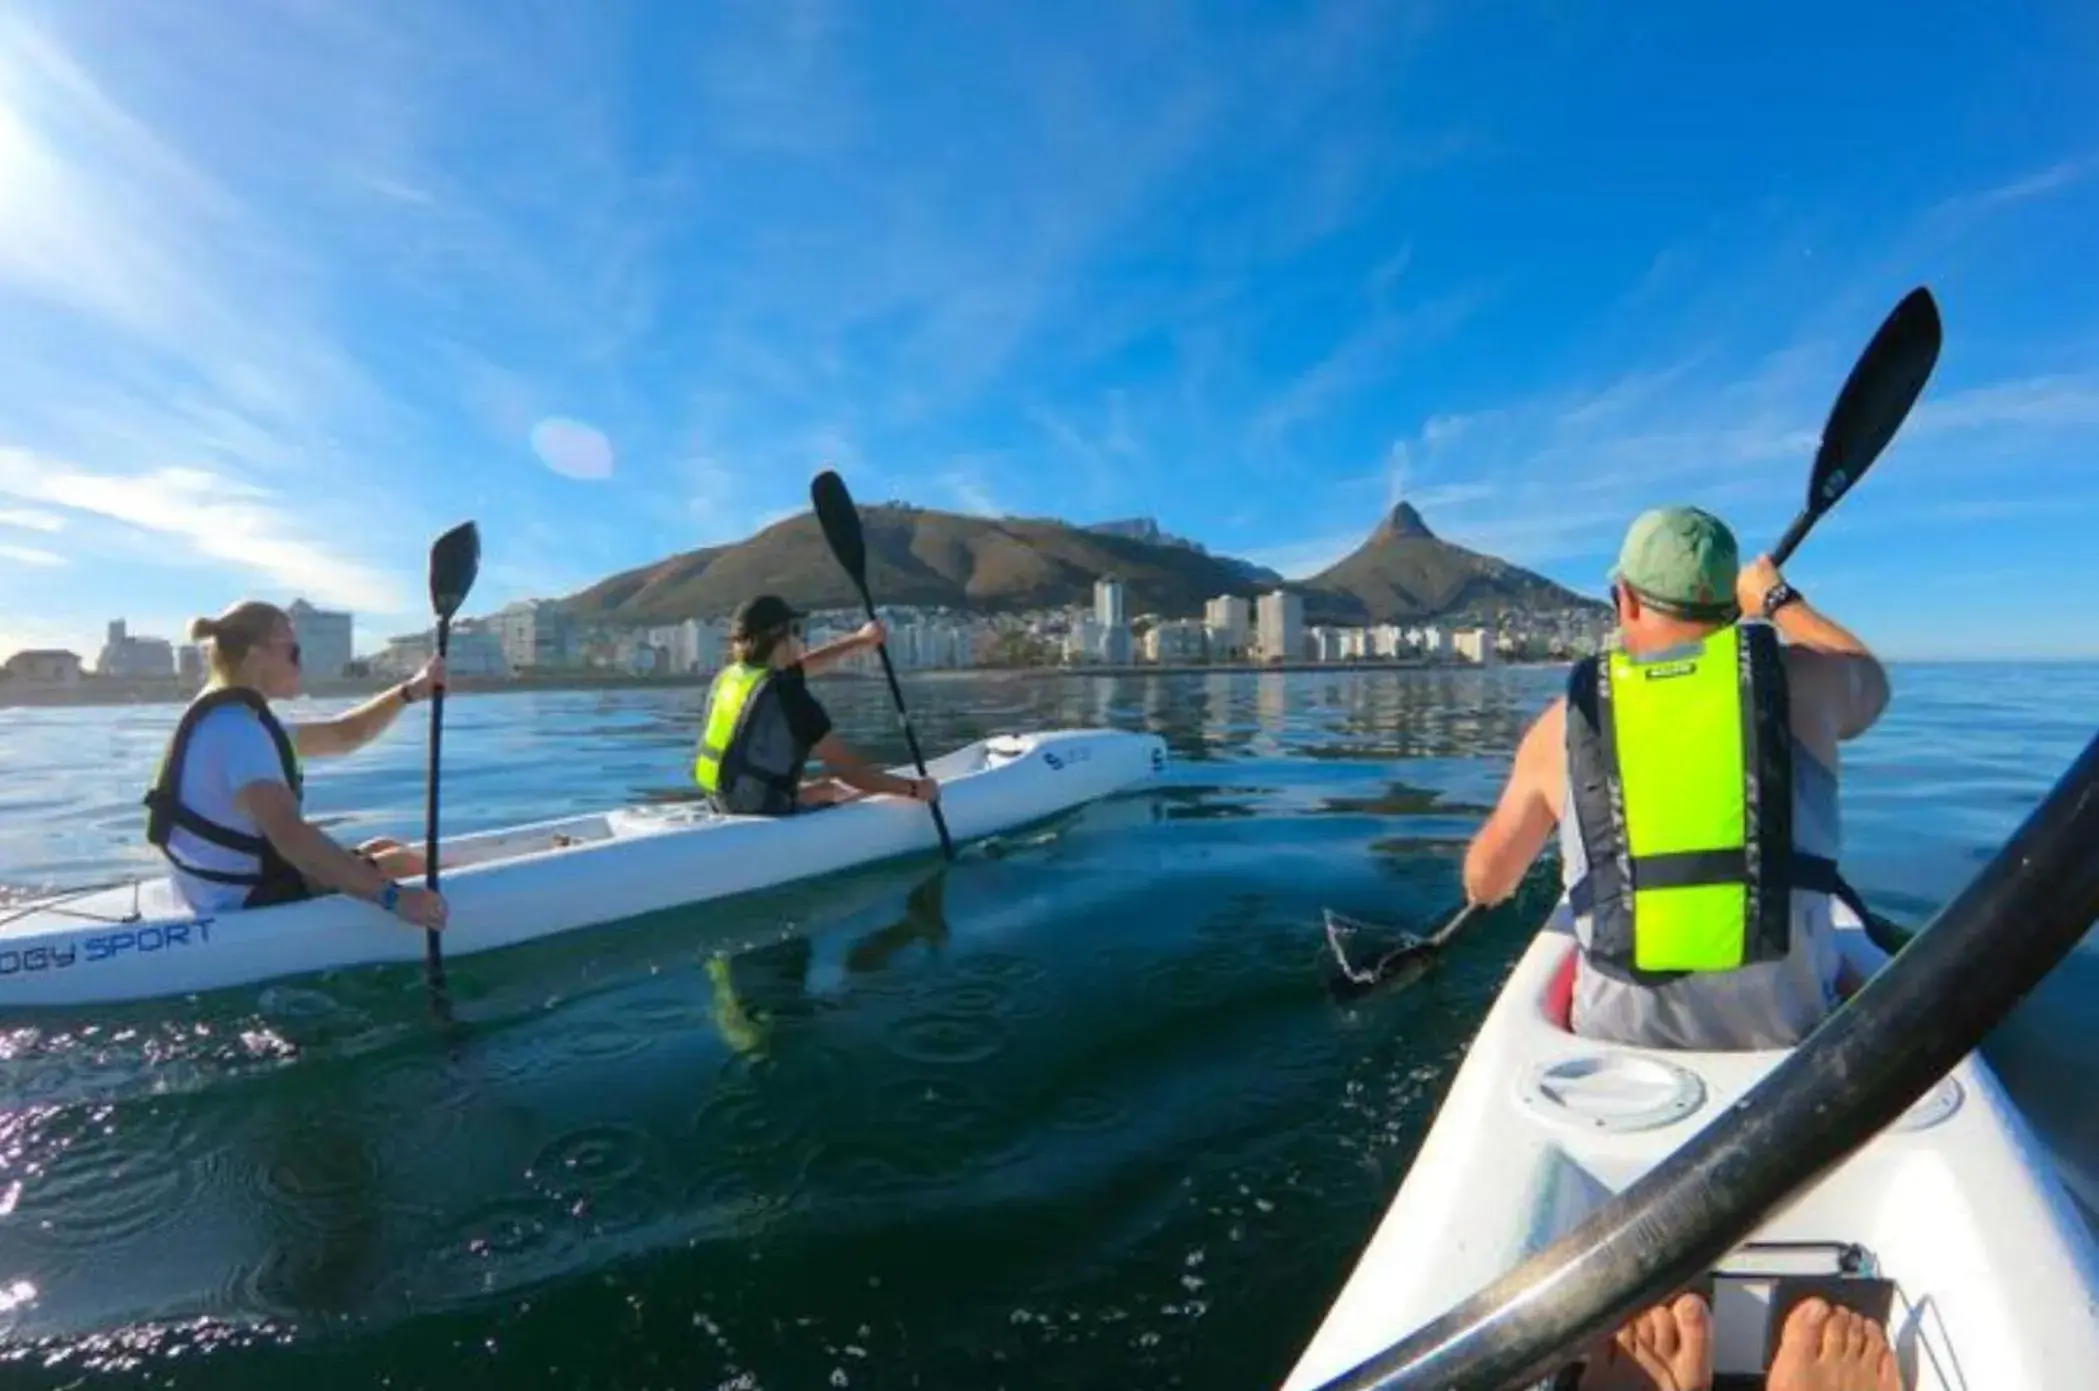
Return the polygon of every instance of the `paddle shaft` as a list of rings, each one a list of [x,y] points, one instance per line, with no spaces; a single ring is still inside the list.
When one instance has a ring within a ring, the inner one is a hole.
[[[1574,1348],[1693,1281],[1757,1228],[1769,1212],[1831,1170],[1887,1127],[1965,1056],[2081,941],[2099,912],[2099,737],[2095,737],[2057,785],[1961,894],[1753,1089],[1661,1163],[1554,1243],[1394,1346],[1326,1384],[1322,1391],[1417,1391],[1522,1385],[1551,1371]]]
[[[435,892],[439,879],[438,841],[441,749],[443,724],[444,687],[440,685],[433,690],[431,698],[431,720],[426,827],[425,887]],[[426,964],[431,987],[441,990],[444,983],[439,931],[426,928]],[[449,616],[441,616],[437,622],[436,653],[441,659],[447,656],[450,621]]]
[[[921,780],[929,776],[905,704],[893,664],[887,651],[886,640],[877,644],[877,650],[894,706],[898,714],[915,767]],[[955,850],[939,802],[928,802],[945,857],[950,860],[955,859]],[[870,594],[861,575],[854,575],[869,621],[878,621]]]
[[[1828,509],[1824,508],[1803,508],[1781,539],[1772,554],[1773,566],[1782,567],[1790,556]]]

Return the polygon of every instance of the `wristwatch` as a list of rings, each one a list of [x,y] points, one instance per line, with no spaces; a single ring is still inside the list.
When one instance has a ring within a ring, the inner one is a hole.
[[[396,913],[401,891],[398,882],[389,880],[379,895],[376,901],[383,910],[390,914]]]
[[[413,704],[416,698],[413,692],[413,682],[404,682],[397,689],[403,704]]]
[[[1783,605],[1802,599],[1801,594],[1785,580],[1781,579],[1766,592],[1763,599],[1763,615],[1768,618],[1774,616]]]

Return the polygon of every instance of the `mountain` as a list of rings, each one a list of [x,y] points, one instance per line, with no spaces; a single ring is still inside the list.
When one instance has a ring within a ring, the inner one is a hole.
[[[1450,616],[1488,617],[1499,610],[1555,610],[1608,607],[1597,600],[1580,595],[1523,568],[1436,538],[1416,509],[1403,502],[1385,516],[1362,546],[1345,558],[1304,583],[1306,589],[1342,606],[1328,611],[1336,621],[1382,623]],[[1308,619],[1314,603],[1307,598]]]
[[[1310,581],[1284,583],[1275,572],[1167,537],[1148,519],[1080,528],[1054,519],[968,516],[892,503],[860,507],[871,588],[879,603],[1005,612],[1090,606],[1095,580],[1113,574],[1126,586],[1126,612],[1197,618],[1210,598],[1226,593],[1251,598],[1279,586],[1301,594],[1307,623],[1355,624],[1520,610],[1563,609],[1597,605],[1529,571],[1442,541],[1408,504],[1395,508],[1356,552]],[[753,593],[778,592],[805,609],[856,608],[859,597],[830,553],[812,513],[801,513],[736,544],[698,549],[610,577],[559,602],[578,619],[624,625],[723,617]]]
[[[1200,543],[1165,532],[1158,525],[1154,518],[1143,517],[1090,524],[1085,530],[1101,534],[1121,536],[1156,544],[1186,548],[1201,554],[1208,554],[1207,548]],[[1219,561],[1234,573],[1251,583],[1267,588],[1285,585],[1286,581],[1280,573],[1252,562],[1229,557],[1216,557]]]
[[[1082,528],[1047,519],[994,519],[888,504],[860,507],[871,588],[879,603],[1005,611],[1091,605],[1094,581],[1110,574],[1122,579],[1129,615],[1153,611],[1175,616],[1201,615],[1206,600],[1220,594],[1256,595],[1276,582],[1245,573],[1244,563],[1215,558],[1199,550]],[[696,550],[610,577],[560,602],[576,617],[625,625],[725,616],[752,593],[777,591],[804,609],[857,607],[859,598],[830,552],[811,512],[775,524],[739,544]]]

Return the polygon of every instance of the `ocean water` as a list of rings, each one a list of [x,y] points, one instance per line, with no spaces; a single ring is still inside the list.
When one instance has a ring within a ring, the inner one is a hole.
[[[1356,1006],[1337,1005],[1322,986],[1320,908],[1422,928],[1454,906],[1462,847],[1496,794],[1517,737],[1562,679],[1550,669],[1479,673],[929,677],[908,682],[915,725],[929,752],[999,730],[1098,724],[1161,731],[1176,757],[1166,782],[937,868],[928,858],[691,911],[799,929],[782,943],[710,958],[678,912],[448,964],[462,1033],[440,1039],[414,968],[366,970],[165,1002],[0,1021],[0,1385],[665,1387],[1274,1386],[1292,1363],[1392,1195],[1479,1018],[1553,893],[1550,862],[1419,981]],[[2099,667],[1897,667],[1895,703],[1880,726],[1845,751],[1846,871],[1885,915],[1920,923],[1962,886],[2091,736]],[[445,827],[462,831],[684,791],[699,691],[464,696],[447,705]],[[137,800],[177,712],[129,707],[0,710],[0,880],[17,887],[86,884],[148,867]],[[1989,1052],[2085,1203],[2099,1195],[2099,950],[2088,940],[1990,1041]],[[338,837],[420,836],[425,738],[420,710],[369,750],[311,769],[311,809]],[[847,737],[894,760],[905,753],[880,683],[819,683]]]

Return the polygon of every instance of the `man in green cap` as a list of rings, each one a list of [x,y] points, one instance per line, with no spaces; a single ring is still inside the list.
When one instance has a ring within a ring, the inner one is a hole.
[[[1614,650],[1575,664],[1567,689],[1525,733],[1503,796],[1468,850],[1463,875],[1469,900],[1491,906],[1508,899],[1558,824],[1566,905],[1579,946],[1570,1021],[1578,1034],[1651,1046],[1727,1050],[1792,1046],[1836,1006],[1839,960],[1831,930],[1831,897],[1839,891],[1838,745],[1870,729],[1890,698],[1885,670],[1859,638],[1814,610],[1765,555],[1741,567],[1734,537],[1719,519],[1695,507],[1668,507],[1645,512],[1630,527],[1611,578],[1619,627]]]

